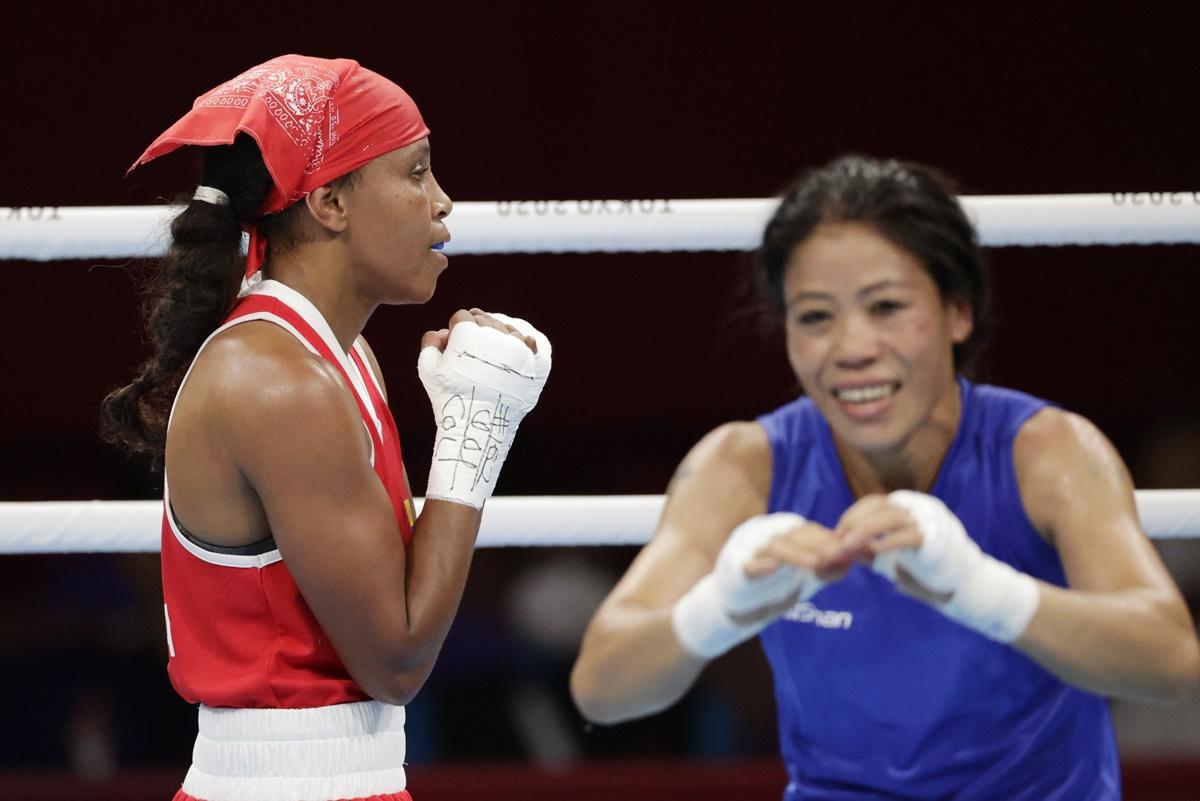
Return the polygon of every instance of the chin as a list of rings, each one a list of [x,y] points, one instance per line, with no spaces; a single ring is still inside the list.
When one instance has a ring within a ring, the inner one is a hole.
[[[886,453],[901,448],[907,439],[908,432],[899,430],[895,424],[864,424],[842,421],[837,425],[830,424],[831,430],[839,441],[853,450],[864,453]]]
[[[437,285],[437,280],[436,278],[425,287],[417,288],[414,292],[414,297],[410,302],[416,304],[423,304],[431,300],[436,293]]]
[[[436,273],[423,289],[421,303],[425,302],[431,299],[435,293],[438,285],[441,272]]]
[[[434,296],[437,286],[437,275],[428,280],[407,282],[403,285],[390,287],[386,304],[391,305],[420,305],[428,302]]]
[[[434,288],[430,288],[426,291],[420,291],[410,290],[402,294],[398,294],[388,301],[388,305],[422,305],[431,300],[434,295]]]

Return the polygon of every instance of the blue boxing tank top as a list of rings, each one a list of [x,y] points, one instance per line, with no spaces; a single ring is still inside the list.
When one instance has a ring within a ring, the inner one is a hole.
[[[1118,757],[1105,699],[1068,685],[1012,647],[992,641],[952,621],[928,605],[904,595],[864,565],[855,565],[844,579],[824,588],[761,632],[761,640],[774,675],[782,753],[790,776],[784,801],[843,801],[881,798],[1028,801],[1094,801],[1120,798]],[[1045,402],[1014,391],[960,381],[962,418],[931,492],[945,502],[985,552],[1049,584],[1067,585],[1058,553],[1039,536],[1024,511],[1012,457],[1017,431]],[[825,421],[808,398],[801,398],[759,418],[771,442],[773,460],[769,512],[791,511],[831,528],[854,500]]]

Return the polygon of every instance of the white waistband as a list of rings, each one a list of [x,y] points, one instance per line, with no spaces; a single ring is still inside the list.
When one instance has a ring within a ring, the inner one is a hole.
[[[403,765],[405,756],[404,707],[369,701],[306,709],[237,709],[200,707],[198,735],[193,754],[193,764],[184,781],[183,791],[203,801],[310,801],[322,799],[351,799],[398,792],[407,787]]]

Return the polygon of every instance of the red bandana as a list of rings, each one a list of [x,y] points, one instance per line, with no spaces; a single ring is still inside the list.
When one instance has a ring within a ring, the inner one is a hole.
[[[351,172],[379,156],[428,136],[429,131],[411,97],[396,84],[348,59],[332,60],[288,54],[263,63],[195,99],[192,110],[156,139],[130,169],[187,145],[230,145],[240,131],[249,134],[257,142],[275,186],[258,212],[261,216],[280,212],[313,190]],[[246,274],[251,275],[261,267],[266,244],[253,225]]]

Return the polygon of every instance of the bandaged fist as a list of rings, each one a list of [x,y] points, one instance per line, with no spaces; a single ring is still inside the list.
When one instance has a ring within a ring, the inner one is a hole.
[[[817,530],[802,517],[791,513],[777,513],[753,517],[735,528],[720,551],[712,572],[705,576],[677,602],[672,612],[672,624],[678,640],[684,649],[699,657],[712,658],[753,636],[798,600],[807,600],[824,584],[809,567],[804,566],[810,557],[795,558],[808,544],[814,566],[822,558],[818,553],[831,539],[828,533]]]
[[[941,501],[932,496],[910,491],[898,491],[886,496],[874,495],[863,497],[844,513],[835,530],[844,548],[871,563],[873,569],[895,581],[898,564],[929,596],[949,595],[957,588],[967,564],[974,560],[979,549],[967,535],[960,522]],[[952,558],[946,554],[948,550],[956,551]]]
[[[546,336],[522,319],[474,310],[457,312],[446,330],[426,333],[418,361],[418,373],[431,400],[437,429],[426,497],[456,502],[480,508],[493,491],[494,485],[521,420],[536,404],[550,371],[552,347]]]
[[[916,547],[899,547],[892,551],[884,550],[876,558],[876,568],[894,578],[896,564],[900,565],[914,580],[931,593],[951,597],[974,572],[978,564],[985,556],[974,540],[970,538],[958,517],[939,499],[931,495],[902,489],[887,495],[887,503],[904,511],[909,517],[920,539]]]
[[[939,498],[922,493],[900,489],[887,495],[865,498],[845,513],[836,530],[847,549],[873,554],[872,568],[903,587],[905,579],[915,582],[919,591],[912,593],[930,603],[951,618],[991,638],[1010,643],[1023,632],[1037,607],[1039,595],[1035,580],[983,552],[967,532],[960,520]]]
[[[806,600],[823,585],[812,570],[821,558],[816,552],[817,543],[811,543],[809,564],[797,564],[779,554],[790,532],[801,532],[809,523],[800,515],[784,512],[753,517],[736,527],[720,551],[713,571],[725,611],[732,616],[744,616],[772,608],[796,599]],[[805,548],[794,548],[798,556]]]

